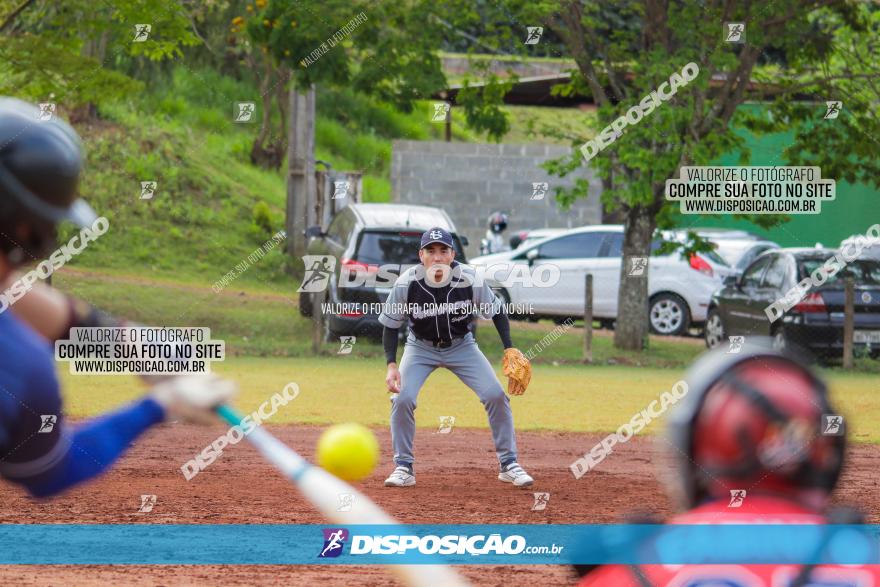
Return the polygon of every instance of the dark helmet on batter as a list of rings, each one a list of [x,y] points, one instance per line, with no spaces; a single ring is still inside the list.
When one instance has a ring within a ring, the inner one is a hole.
[[[50,113],[15,98],[0,97],[0,249],[14,266],[45,257],[55,246],[57,225],[66,220],[83,227],[90,225],[97,217],[86,202],[77,198],[77,188],[83,163],[81,142],[73,128]]]
[[[671,479],[674,494],[685,508],[690,508],[707,499],[728,499],[732,491],[745,489],[748,493],[782,495],[816,508],[821,507],[838,481],[845,454],[845,429],[828,402],[826,386],[796,357],[773,349],[766,340],[751,340],[735,354],[720,350],[708,353],[696,362],[686,377],[688,391],[669,416],[669,440],[675,449],[676,479]]]
[[[500,233],[504,231],[508,224],[508,216],[502,212],[493,212],[488,219],[488,224],[491,231],[495,233]]]

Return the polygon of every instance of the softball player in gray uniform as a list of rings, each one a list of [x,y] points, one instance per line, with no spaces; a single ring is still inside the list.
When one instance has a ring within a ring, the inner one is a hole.
[[[493,320],[506,350],[512,347],[508,320],[501,302],[486,284],[476,284],[474,268],[454,262],[455,253],[451,234],[440,228],[433,228],[423,233],[419,255],[422,264],[409,269],[399,277],[390,292],[379,319],[383,326],[383,343],[388,365],[386,381],[389,390],[396,393],[391,410],[391,433],[396,467],[384,484],[392,488],[415,485],[413,446],[415,431],[414,412],[420,390],[428,376],[438,367],[447,367],[476,393],[485,408],[501,468],[499,479],[519,487],[531,487],[533,480],[518,463],[513,419],[509,399],[490,364],[477,345],[470,328],[476,313]],[[408,321],[409,333],[398,370],[396,359],[399,328]]]

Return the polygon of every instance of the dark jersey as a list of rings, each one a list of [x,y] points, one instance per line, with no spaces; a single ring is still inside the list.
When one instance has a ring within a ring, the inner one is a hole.
[[[380,323],[389,328],[400,328],[407,320],[411,332],[418,338],[435,341],[464,337],[469,332],[472,321],[478,316],[488,319],[501,311],[501,302],[492,291],[477,275],[472,267],[453,261],[451,274],[444,284],[440,285],[426,281],[424,269],[421,265],[410,268],[399,277],[392,288],[379,319]]]

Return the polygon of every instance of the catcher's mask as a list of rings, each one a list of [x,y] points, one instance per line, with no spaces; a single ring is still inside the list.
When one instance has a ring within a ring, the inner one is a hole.
[[[686,377],[689,391],[669,416],[668,431],[670,441],[676,449],[677,478],[672,480],[675,496],[685,508],[690,508],[707,499],[729,498],[732,490],[788,496],[807,505],[820,507],[836,484],[841,471],[845,449],[845,436],[828,434],[823,427],[823,415],[835,414],[828,402],[826,385],[793,355],[771,349],[769,340],[749,341],[736,355],[721,351],[708,352],[694,364]]]
[[[77,187],[83,160],[80,139],[70,126],[53,115],[42,121],[40,108],[13,98],[0,97],[0,250],[15,267],[47,256],[56,247],[56,226],[63,221],[70,221],[81,227],[89,226],[96,218],[94,211],[82,200],[77,199]]]

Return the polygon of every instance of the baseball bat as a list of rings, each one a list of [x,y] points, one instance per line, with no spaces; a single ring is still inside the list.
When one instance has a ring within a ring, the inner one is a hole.
[[[286,477],[295,483],[300,492],[330,521],[345,525],[366,524],[385,525],[399,524],[372,501],[353,487],[319,467],[314,466],[297,453],[261,427],[257,426],[246,436],[250,443],[273,465]],[[467,582],[449,567],[440,565],[389,565],[389,570],[397,575],[407,585],[412,587],[457,586],[468,586]],[[227,405],[217,407],[217,412],[223,420],[234,426],[241,425],[241,416]],[[337,511],[339,493],[352,494],[358,506],[350,511]]]

